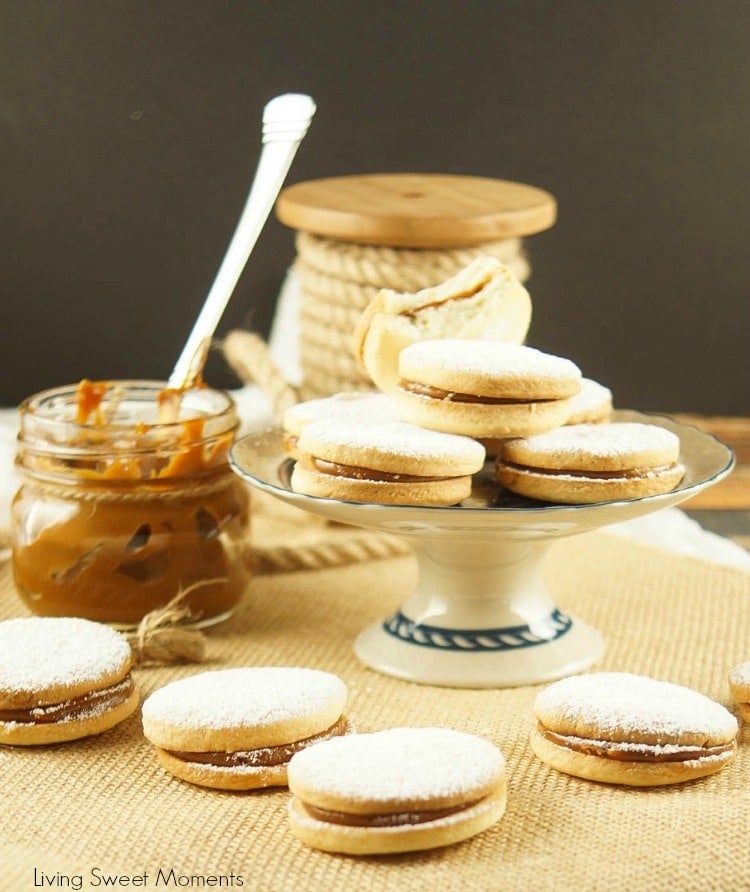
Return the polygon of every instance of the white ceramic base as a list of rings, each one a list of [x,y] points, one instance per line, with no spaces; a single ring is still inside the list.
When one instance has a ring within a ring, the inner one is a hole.
[[[393,615],[368,627],[357,637],[354,647],[357,657],[370,668],[405,680],[436,685],[466,687],[509,687],[554,679],[586,669],[601,656],[604,646],[601,635],[579,620],[575,620],[558,610],[541,580],[542,558],[552,540],[499,539],[496,535],[482,534],[469,541],[462,537],[450,537],[424,531],[419,537],[410,536],[418,562],[418,582],[415,591]]]
[[[547,682],[586,670],[599,659],[604,649],[604,642],[600,633],[578,620],[566,617],[570,624],[564,636],[536,647],[498,652],[494,651],[454,650],[443,647],[424,648],[398,639],[385,630],[389,622],[376,622],[361,632],[354,642],[355,655],[365,665],[383,674],[407,681],[438,686],[468,688],[500,688]],[[418,626],[414,626],[414,634],[419,637],[423,630]]]
[[[686,476],[673,492],[639,499],[583,505],[546,504],[510,497],[494,482],[491,464],[475,478],[472,496],[460,505],[447,508],[355,503],[300,495],[289,488],[290,460],[286,457],[279,428],[243,438],[232,449],[231,462],[236,472],[251,484],[291,504],[336,521],[401,535],[413,545],[419,569],[417,588],[394,614],[367,627],[355,640],[355,654],[365,665],[385,674],[413,682],[456,687],[508,687],[545,682],[582,671],[597,661],[605,647],[599,632],[559,611],[541,579],[543,554],[556,538],[580,533],[675,505],[725,477],[734,465],[731,450],[710,435],[663,417],[620,411],[615,419],[659,424],[679,435]],[[554,565],[545,567],[550,582],[554,577]]]

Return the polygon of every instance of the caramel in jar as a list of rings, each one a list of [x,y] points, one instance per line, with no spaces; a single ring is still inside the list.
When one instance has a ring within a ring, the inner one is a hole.
[[[239,602],[248,582],[249,495],[246,486],[230,469],[227,456],[238,424],[234,404],[227,394],[204,387],[181,394],[177,421],[161,422],[158,404],[165,386],[155,381],[92,382],[46,391],[28,399],[21,405],[18,462],[24,480],[12,504],[14,577],[19,594],[33,613],[46,616],[76,616],[126,627],[136,625],[145,615],[190,587],[187,603],[197,624],[206,625],[225,619]]]

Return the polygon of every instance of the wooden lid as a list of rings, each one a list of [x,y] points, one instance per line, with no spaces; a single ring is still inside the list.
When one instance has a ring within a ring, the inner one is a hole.
[[[402,173],[343,176],[306,181],[289,186],[281,192],[276,207],[277,219],[292,228],[335,239],[366,244],[421,248],[444,248],[465,246],[533,234],[553,226],[556,216],[556,202],[551,194],[539,188],[519,183],[476,176]]]

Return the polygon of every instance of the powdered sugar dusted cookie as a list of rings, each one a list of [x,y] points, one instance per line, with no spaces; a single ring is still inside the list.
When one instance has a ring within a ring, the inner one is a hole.
[[[570,360],[524,346],[477,340],[442,339],[426,341],[404,348],[399,357],[399,385],[393,392],[396,413],[404,420],[427,428],[485,439],[525,436],[554,428],[567,422],[570,412],[570,399],[580,390],[581,372]]]
[[[333,421],[344,419],[395,420],[391,399],[386,394],[369,391],[351,391],[338,393],[331,396],[302,402],[288,408],[283,414],[282,425],[284,432],[284,446],[293,457],[297,458],[296,446],[300,433],[306,425],[319,421]]]
[[[570,416],[566,424],[600,423],[608,421],[611,415],[613,407],[611,390],[598,382],[584,377],[581,381],[581,390],[571,399],[570,408]]]
[[[498,748],[483,738],[445,728],[397,728],[327,741],[294,756],[289,767],[289,786],[294,796],[288,808],[292,832],[307,845],[326,851],[362,855],[411,851],[434,848],[464,840],[488,828],[502,817],[505,809],[507,784],[504,757]]]
[[[59,617],[27,617],[0,622],[0,744],[27,745],[47,744],[71,740],[104,732],[129,716],[138,707],[139,697],[130,672],[132,661],[131,647],[123,637],[109,627],[83,619]]]
[[[452,505],[469,496],[471,489],[471,476],[483,467],[485,451],[479,443],[467,437],[439,433],[400,422],[365,422],[358,420],[342,419],[335,422],[316,422],[305,427],[300,435],[297,448],[300,455],[291,475],[291,486],[297,492],[321,497],[373,503],[445,506]]]
[[[566,422],[567,425],[587,423],[602,423],[610,420],[613,408],[611,391],[606,387],[591,379],[581,378],[581,390],[569,399],[569,416]],[[495,457],[501,453],[507,436],[503,438],[481,438],[480,442],[484,445],[488,457]]]
[[[353,342],[353,352],[360,366],[380,390],[389,392],[397,385],[399,354],[406,346],[423,340],[449,337],[453,338],[484,339],[512,343],[522,343],[530,323],[532,309],[530,295],[508,267],[492,256],[480,256],[442,283],[413,293],[401,293],[383,288],[370,303],[356,326]]]
[[[159,761],[166,770],[180,779],[203,786],[222,789],[243,790],[286,784],[288,762],[293,754],[312,744],[349,731],[349,724],[343,713],[347,697],[347,687],[341,679],[327,672],[304,668],[257,667],[218,670],[200,673],[171,683],[151,694],[143,704],[143,727],[146,738],[156,746]]]
[[[740,714],[745,721],[750,721],[750,660],[737,666],[730,672],[728,681],[731,694],[738,707]]]
[[[609,424],[569,425],[541,435],[506,441],[496,463],[497,478],[502,485],[515,493],[540,500],[575,504],[638,498],[672,491],[685,475],[685,467],[679,462],[680,440],[674,433],[656,425],[628,422],[614,422]]]
[[[549,686],[537,696],[533,709],[539,724],[532,733],[532,747],[540,759],[561,772],[592,780],[624,785],[649,786],[677,783],[715,773],[732,761],[736,751],[737,722],[729,711],[703,694],[682,686],[628,673],[594,673],[564,679]]]

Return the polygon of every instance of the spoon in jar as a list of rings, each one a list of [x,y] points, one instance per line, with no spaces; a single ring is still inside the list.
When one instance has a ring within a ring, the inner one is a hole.
[[[305,94],[287,93],[271,99],[264,108],[262,120],[262,149],[253,181],[237,226],[215,278],[191,332],[169,378],[167,388],[159,408],[159,422],[166,423],[177,420],[181,394],[199,381],[210,348],[213,335],[234,289],[274,204],[298,148],[308,129],[316,109],[313,99]]]

